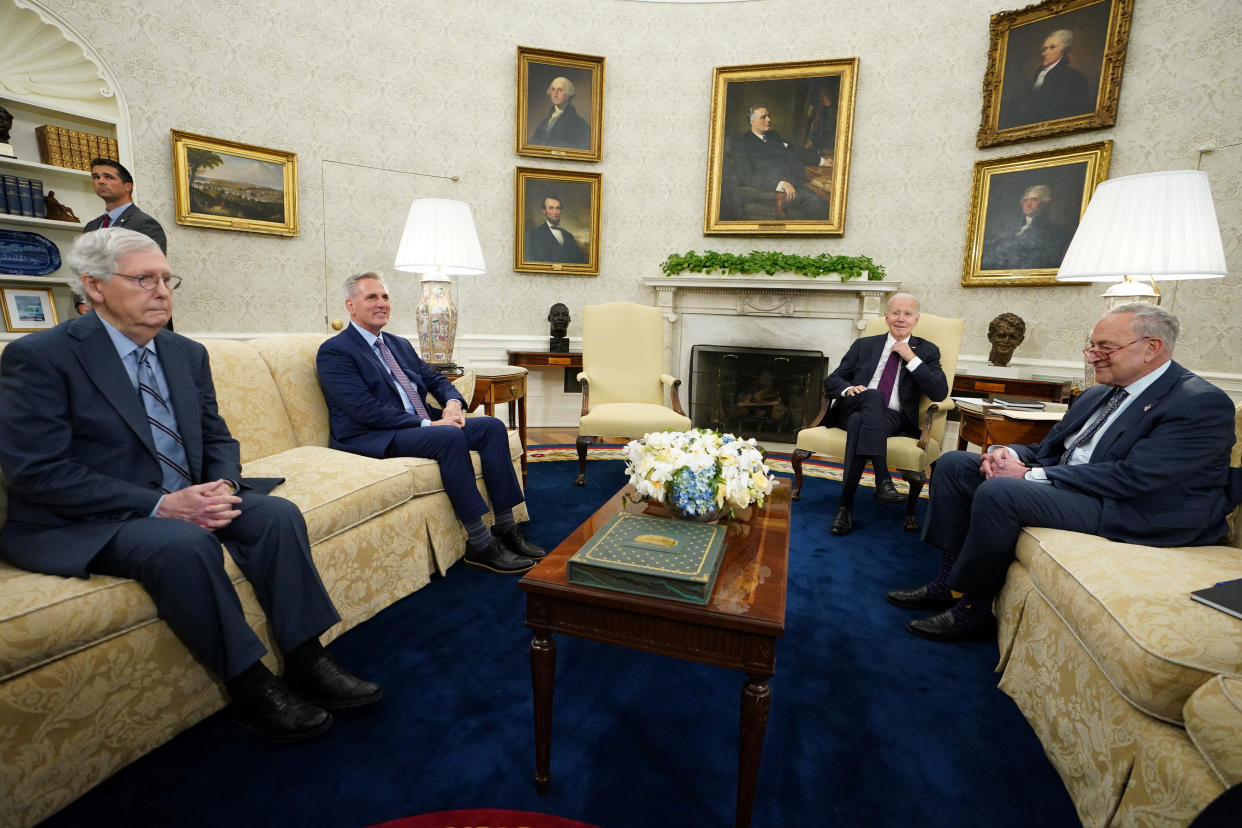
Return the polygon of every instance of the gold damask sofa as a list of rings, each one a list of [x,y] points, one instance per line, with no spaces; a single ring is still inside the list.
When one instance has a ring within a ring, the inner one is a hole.
[[[26,826],[50,815],[111,774],[227,704],[223,688],[194,659],[156,615],[154,606],[136,581],[97,575],[85,580],[29,573],[0,562],[0,826]],[[434,461],[415,459],[377,460],[330,450],[327,411],[315,374],[315,355],[323,336],[303,335],[240,341],[203,341],[210,354],[220,410],[240,444],[245,475],[288,478],[274,493],[296,502],[305,515],[314,558],[342,620],[324,635],[325,643],[429,583],[433,570],[443,573],[465,552],[465,533],[453,514]],[[224,558],[252,626],[271,649],[266,620],[249,585],[226,553]],[[520,471],[521,445],[515,432],[509,439],[516,472]],[[467,377],[462,395],[470,400],[473,380]],[[518,520],[528,519],[523,505],[514,511]],[[4,497],[0,493],[0,523],[5,518]]]
[[[1084,826],[1184,826],[1228,787],[1242,783],[1242,620],[1191,600],[1190,591],[1242,576],[1242,532],[1238,531],[1239,509],[1231,517],[1232,534],[1223,545],[1168,549],[1125,544],[1062,530],[1029,527],[1021,534],[1005,586],[996,603],[999,626],[1001,689],[1013,698],[1036,733],[1068,789]],[[1236,422],[1238,440],[1231,459],[1236,467],[1242,457],[1242,408],[1239,404]]]

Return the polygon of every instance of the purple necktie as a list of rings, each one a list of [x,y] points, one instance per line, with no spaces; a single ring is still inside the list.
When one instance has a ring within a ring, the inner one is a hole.
[[[377,336],[376,343],[381,357],[402,389],[409,399],[414,410],[415,415],[425,420],[430,418],[427,410],[418,392],[398,363],[381,336]]]
[[[888,406],[895,383],[901,360],[901,358],[896,352],[891,352],[885,366],[877,387],[885,406]]]

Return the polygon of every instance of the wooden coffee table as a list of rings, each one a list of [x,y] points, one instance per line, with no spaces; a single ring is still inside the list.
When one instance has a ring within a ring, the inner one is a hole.
[[[768,680],[774,675],[777,639],[784,633],[791,494],[790,481],[780,478],[763,508],[751,509],[748,519],[731,523],[724,554],[711,601],[706,607],[571,584],[567,581],[566,562],[608,519],[622,510],[664,516],[662,507],[627,502],[624,497],[634,491],[629,485],[616,494],[519,582],[527,597],[526,626],[535,633],[530,646],[534,700],[536,786],[540,795],[549,791],[551,729],[556,646],[551,635],[555,632],[741,671],[747,676],[741,691],[736,826],[750,825],[771,696]]]

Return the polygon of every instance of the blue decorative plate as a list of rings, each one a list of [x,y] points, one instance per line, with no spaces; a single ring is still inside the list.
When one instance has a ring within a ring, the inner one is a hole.
[[[53,242],[37,233],[0,229],[0,273],[37,276],[51,274],[61,267],[61,259],[59,250]]]

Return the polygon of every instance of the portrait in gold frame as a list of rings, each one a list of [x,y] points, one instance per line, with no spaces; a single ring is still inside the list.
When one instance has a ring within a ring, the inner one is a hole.
[[[598,275],[600,271],[600,217],[602,198],[602,178],[600,173],[559,171],[518,166],[516,170],[515,194],[514,269],[520,272],[552,273],[562,275]],[[554,222],[561,231],[559,243],[548,226]]]
[[[588,161],[601,161],[602,150],[605,57],[517,47],[517,84],[516,153],[520,155]],[[563,111],[552,120],[558,104]],[[559,104],[556,94],[562,98]]]
[[[721,67],[714,70],[704,223],[705,235],[843,235],[859,58]]]
[[[1113,142],[1106,141],[982,161],[975,163],[962,278],[964,286],[1053,285],[1061,261],[1096,186],[1107,178]]]
[[[298,236],[297,154],[170,129],[173,161],[176,222],[183,225],[287,236]]]
[[[981,148],[1111,126],[1115,125],[1134,0],[1048,0],[1023,9],[993,14],[990,25],[991,39],[984,82],[981,122],[975,143]]]

